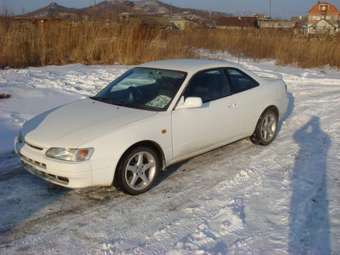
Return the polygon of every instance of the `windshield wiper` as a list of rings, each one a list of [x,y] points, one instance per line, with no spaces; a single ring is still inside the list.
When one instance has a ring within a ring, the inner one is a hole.
[[[106,97],[94,96],[89,98],[95,100],[102,102],[107,103],[118,106],[123,106],[128,107],[128,105],[122,101],[114,101],[114,99]]]
[[[141,104],[122,102],[124,101],[115,101],[111,98],[96,96],[90,97],[90,99],[96,100],[102,102],[107,103],[118,106],[132,108],[145,110],[154,111],[162,111],[162,109],[160,109],[150,106]]]
[[[109,99],[105,97],[93,96],[88,98],[99,101],[106,101]]]
[[[117,105],[115,102],[114,103],[112,98],[105,97],[95,96],[94,97],[90,97],[90,99],[102,102],[111,104],[116,105]]]
[[[144,110],[151,111],[162,111],[162,109],[153,107],[152,106],[144,105],[145,104],[130,103],[131,104],[127,104],[126,107],[130,107],[132,108]]]

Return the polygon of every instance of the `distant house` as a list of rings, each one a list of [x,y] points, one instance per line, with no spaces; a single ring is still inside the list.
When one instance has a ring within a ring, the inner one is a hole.
[[[20,23],[25,23],[29,22],[36,25],[38,24],[42,24],[50,22],[60,22],[64,20],[60,18],[33,18],[21,16],[16,16],[18,17],[13,17],[13,21],[22,22]]]
[[[307,33],[310,34],[328,33],[333,34],[340,31],[340,12],[338,11],[336,6],[328,2],[320,1],[312,7],[309,11],[308,15],[307,28]]]
[[[231,16],[230,17],[226,16],[221,16],[215,19],[216,27],[216,28],[223,29],[247,29],[258,28],[257,19],[257,17],[251,17],[241,16],[237,17]]]
[[[296,27],[296,23],[295,21],[287,20],[266,19],[259,19],[258,21],[258,25],[260,29],[293,29]]]
[[[129,21],[131,17],[135,16],[131,13],[129,12],[123,12],[119,14],[119,20],[122,21]]]
[[[174,17],[170,19],[170,23],[174,25],[177,29],[181,30],[185,30],[187,27],[189,22],[186,20],[182,18],[178,17]]]

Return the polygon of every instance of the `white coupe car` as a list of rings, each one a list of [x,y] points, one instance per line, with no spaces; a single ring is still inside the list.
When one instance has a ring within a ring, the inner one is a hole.
[[[15,148],[24,166],[29,172],[56,184],[72,188],[115,185],[128,194],[136,195],[147,191],[153,186],[159,173],[170,165],[183,160],[244,138],[250,137],[255,144],[268,145],[275,139],[278,131],[278,122],[287,110],[288,99],[286,84],[281,80],[262,78],[249,71],[228,62],[207,60],[184,60],[159,61],[144,64],[133,68],[112,82],[95,96],[68,104],[41,114],[25,123],[16,140]]]

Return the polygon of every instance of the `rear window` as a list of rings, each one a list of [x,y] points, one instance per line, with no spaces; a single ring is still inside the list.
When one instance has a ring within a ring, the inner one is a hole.
[[[233,94],[242,92],[256,87],[259,85],[258,82],[243,72],[237,69],[233,68],[229,68],[225,70],[230,82],[230,84],[231,90]]]

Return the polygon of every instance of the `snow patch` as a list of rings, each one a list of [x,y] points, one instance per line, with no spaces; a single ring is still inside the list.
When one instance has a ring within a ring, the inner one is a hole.
[[[248,59],[234,58],[223,52],[212,53],[201,50],[202,57],[226,59],[269,78],[282,76],[289,88],[289,110],[280,126],[280,132],[275,142],[267,147],[258,147],[245,140],[227,146],[200,156],[172,167],[162,176],[163,181],[148,193],[137,197],[126,196],[112,188],[101,188],[73,191],[52,187],[45,182],[28,174],[18,167],[18,159],[12,152],[12,144],[17,131],[25,121],[34,115],[54,107],[95,93],[128,68],[124,66],[85,66],[81,65],[53,66],[18,70],[12,69],[0,71],[0,91],[14,96],[0,102],[0,253],[9,254],[43,253],[48,254],[62,253],[83,254],[244,254],[336,254],[340,249],[340,130],[340,71],[328,68],[304,69],[288,66],[275,66],[272,60],[255,62]]]

